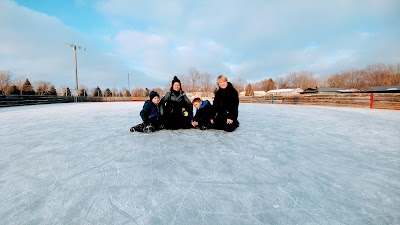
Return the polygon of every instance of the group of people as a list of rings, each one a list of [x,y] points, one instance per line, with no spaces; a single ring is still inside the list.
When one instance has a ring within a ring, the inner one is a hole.
[[[239,98],[237,91],[224,75],[220,75],[217,79],[217,83],[219,88],[215,94],[214,100],[212,105],[208,100],[203,100],[199,98],[194,98],[191,102],[182,89],[180,80],[175,75],[172,81],[170,91],[165,94],[161,99],[158,93],[154,91],[149,94],[150,100],[145,101],[143,108],[140,113],[143,122],[129,129],[132,132],[153,132],[157,130],[166,129],[174,130],[179,129],[183,129],[198,128],[202,130],[213,129],[224,130],[228,132],[232,132],[239,126],[238,115]],[[193,117],[193,105],[196,109],[196,113]]]

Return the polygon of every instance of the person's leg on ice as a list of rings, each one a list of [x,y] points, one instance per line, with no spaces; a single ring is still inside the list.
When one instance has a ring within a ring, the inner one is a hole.
[[[143,123],[141,123],[137,125],[130,128],[130,132],[143,132],[143,129],[147,126]]]

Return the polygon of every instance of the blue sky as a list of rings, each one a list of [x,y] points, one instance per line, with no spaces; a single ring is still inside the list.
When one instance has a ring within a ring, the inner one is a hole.
[[[61,1],[39,0],[1,0],[0,5],[0,70],[9,71],[17,78],[29,78],[31,82],[42,80],[51,82],[58,88],[64,85],[73,88],[75,84],[73,57],[73,50],[63,43],[68,42],[86,47],[87,51],[78,51],[78,69],[79,83],[90,89],[99,86],[103,88],[116,86],[118,88],[128,87],[128,73],[131,87],[146,87],[151,88],[168,86],[173,75],[186,74],[190,68],[195,68],[201,72],[208,72],[214,77],[224,73],[231,80],[241,77],[248,82],[255,82],[267,78],[274,78],[298,71],[310,71],[319,77],[340,71],[363,68],[368,65],[380,63],[397,65],[400,61],[400,0],[356,0],[320,1],[314,0],[294,1],[257,0],[251,1],[240,0],[166,1],[151,0],[145,1],[119,0],[81,0]]]

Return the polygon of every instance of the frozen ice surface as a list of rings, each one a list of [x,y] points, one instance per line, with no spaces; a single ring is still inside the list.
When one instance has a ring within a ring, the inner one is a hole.
[[[173,131],[165,130],[149,134],[128,132],[130,127],[141,122],[139,113],[144,103],[138,102],[121,103],[77,103],[0,108],[0,224],[364,224],[400,224],[400,111],[262,104],[240,104],[240,126],[234,133],[213,130],[203,131],[194,129]]]

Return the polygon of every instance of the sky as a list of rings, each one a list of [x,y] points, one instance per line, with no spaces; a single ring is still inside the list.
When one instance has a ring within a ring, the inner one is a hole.
[[[49,104],[0,108],[0,224],[250,224],[349,224],[354,225],[377,224],[400,224],[400,138],[400,113],[395,110],[387,110],[270,104],[239,104],[240,127],[233,132],[194,129],[178,130],[163,130],[152,133],[129,132],[129,128],[142,121],[139,115],[144,102],[105,102],[99,103],[79,103]]]
[[[187,1],[181,0],[165,1],[153,0],[143,1],[121,0],[80,0],[62,1],[40,0],[1,0],[0,5],[0,70],[9,72],[17,79],[29,78],[31,82],[43,80],[53,83],[58,88],[62,85],[75,88],[74,51],[67,43],[83,47],[87,50],[77,50],[78,72],[78,81],[89,89],[98,86],[102,88],[145,87],[152,88],[169,86],[173,76],[187,74],[190,68],[194,68],[203,73],[210,73],[214,79],[221,74],[227,75],[229,80],[241,78],[249,82],[255,82],[268,78],[282,77],[292,72],[301,71],[308,71],[317,76],[323,76],[342,71],[364,68],[369,65],[381,63],[397,65],[400,61],[400,0],[341,0],[335,1],[313,0],[297,1],[293,0],[277,1],[273,0],[235,1],[221,0]]]

